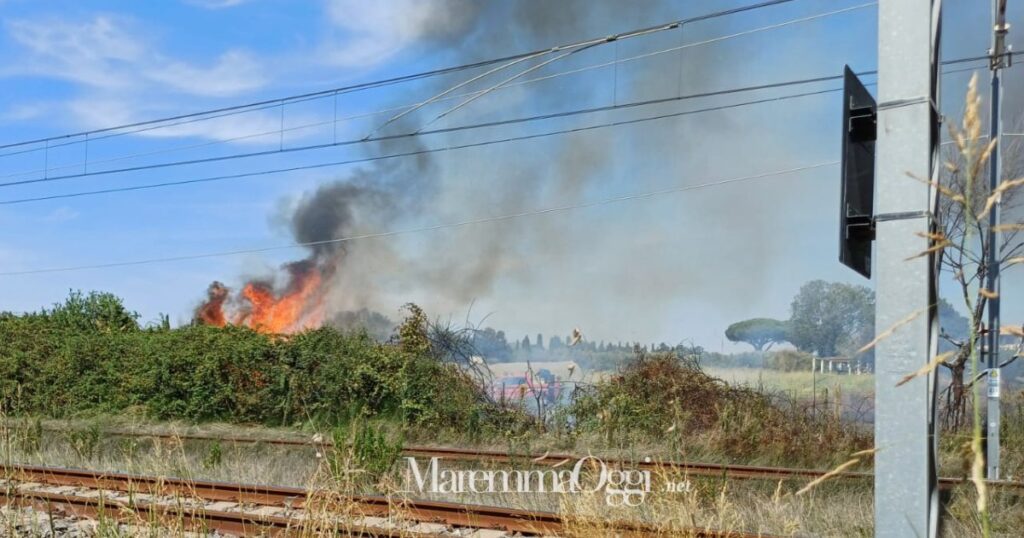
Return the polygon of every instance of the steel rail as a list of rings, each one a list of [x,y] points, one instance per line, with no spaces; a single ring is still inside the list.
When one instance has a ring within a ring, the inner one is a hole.
[[[562,516],[549,512],[447,502],[400,499],[377,495],[348,495],[334,499],[317,500],[315,491],[292,487],[243,484],[159,477],[121,473],[29,465],[0,465],[0,475],[16,481],[120,492],[187,496],[210,501],[225,501],[299,509],[315,507],[362,517],[380,517],[397,516],[415,522],[443,523],[449,526],[499,530],[534,535],[559,535],[565,531],[566,522]],[[302,526],[300,519],[238,512],[224,512],[159,505],[148,501],[127,503],[116,500],[106,500],[107,505],[116,505],[159,518],[188,516],[197,520],[209,520],[211,525],[240,526],[249,525],[250,530],[267,528],[275,534]],[[97,507],[96,498],[9,488],[1,497],[25,499],[92,510]],[[624,521],[598,522],[602,528],[613,531],[618,536],[646,536],[662,532],[658,528],[642,523]],[[705,538],[744,538],[767,535],[703,529],[687,529],[682,532],[689,536]],[[376,528],[362,530],[377,532]]]
[[[826,470],[733,464],[647,460],[636,461],[600,458],[606,464],[617,468],[630,467],[654,471],[661,470],[680,472],[692,475],[744,479],[772,479],[776,480],[799,479],[817,479],[831,472]],[[531,454],[519,455],[496,451],[424,447],[406,447],[403,451],[403,455],[417,457],[435,457],[454,460],[466,460],[500,462],[530,462],[541,465],[560,465],[568,461],[575,461],[588,456],[576,454]],[[848,479],[873,479],[873,472],[844,471],[830,475],[835,478]],[[1024,482],[1005,480],[988,480],[987,484],[993,487],[1020,490],[1024,490]],[[951,477],[941,477],[939,481],[940,488],[947,489],[970,483],[969,478]]]
[[[639,461],[599,457],[605,464],[618,468],[631,467],[648,470],[662,470],[680,472],[690,475],[742,479],[769,480],[814,479],[824,476],[829,470],[699,462],[664,461],[659,460]],[[406,457],[434,457],[456,461],[475,461],[493,463],[531,463],[537,465],[555,465],[570,461],[577,461],[587,455],[550,453],[538,454],[518,454],[500,451],[418,446],[403,447],[402,455]],[[272,445],[289,446],[326,447],[333,446],[333,442],[295,439],[254,438],[233,436],[112,431],[108,435],[132,437],[146,437],[169,440],[245,443],[264,443]],[[988,485],[997,488],[1024,491],[1024,482],[1007,480],[989,480]],[[971,482],[967,477],[940,477],[939,487],[947,490]],[[874,479],[871,472],[845,471],[831,476],[838,479]]]
[[[0,465],[0,475],[10,476],[17,480],[53,485],[128,492],[156,493],[194,497],[211,501],[224,501],[286,507],[299,509],[308,507],[317,502],[315,493],[307,489],[282,486],[270,486],[147,476],[121,473],[26,465]],[[555,532],[562,528],[562,521],[558,514],[433,501],[410,501],[382,496],[360,495],[341,498],[357,515],[379,517],[399,514],[409,519],[422,522],[442,522],[457,526],[497,529],[538,534]]]
[[[145,502],[126,502],[101,496],[83,496],[41,491],[26,491],[15,489],[0,489],[0,499],[18,506],[30,506],[43,511],[51,512],[56,509],[73,516],[89,519],[111,518],[124,523],[156,523],[168,527],[182,527],[196,531],[214,531],[239,536],[285,536],[300,535],[309,530],[310,524],[299,519],[247,512],[231,512]],[[359,525],[347,525],[335,530],[335,534],[372,537],[401,537],[410,535],[408,531]],[[437,534],[417,533],[418,537],[433,538],[442,536]]]

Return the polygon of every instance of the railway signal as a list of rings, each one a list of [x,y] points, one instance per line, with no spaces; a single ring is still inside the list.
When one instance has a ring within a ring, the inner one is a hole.
[[[877,107],[874,99],[852,70],[847,65],[844,69],[843,113],[843,128],[841,162],[841,188],[839,261],[867,278],[871,276],[872,242],[874,238],[874,215],[873,211],[875,152],[875,142],[877,135]]]

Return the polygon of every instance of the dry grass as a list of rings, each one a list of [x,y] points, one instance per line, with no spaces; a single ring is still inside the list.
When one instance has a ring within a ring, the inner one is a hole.
[[[795,493],[808,484],[806,480],[771,481],[735,480],[680,475],[664,470],[654,473],[653,492],[636,508],[609,508],[600,495],[518,494],[418,495],[414,497],[560,512],[568,519],[568,536],[591,536],[608,534],[607,522],[615,520],[644,521],[657,526],[659,535],[678,536],[690,528],[751,531],[784,536],[870,536],[873,532],[873,492],[868,481],[840,479],[823,482],[801,496]],[[367,491],[364,484],[332,474],[312,447],[276,447],[263,444],[222,445],[218,462],[209,461],[211,442],[164,441],[103,437],[86,460],[63,434],[46,433],[36,442],[29,428],[8,429],[1,460],[135,472],[161,476],[176,476],[308,487],[318,492],[303,535],[315,536],[353,524],[354,518],[338,517],[352,514],[352,506],[345,503],[345,494]],[[961,486],[950,495],[945,536],[980,536],[980,522],[974,509],[971,488]],[[1020,498],[997,493],[991,500],[993,536],[1014,536],[1024,522],[1024,505]],[[181,521],[178,531],[167,532],[166,522],[136,521],[123,525],[101,520],[105,536],[151,535],[154,528],[162,529],[159,535],[184,536],[187,526]],[[401,493],[403,461],[373,489],[393,496],[396,507],[410,495]],[[246,432],[254,438],[276,433],[254,429],[233,430],[217,425],[216,431],[235,434]],[[665,483],[690,483],[686,491],[667,492]],[[14,521],[10,513],[0,517],[0,528],[13,529]],[[530,465],[526,460],[514,467],[520,468]],[[469,465],[450,463],[452,467]],[[356,467],[350,476],[358,476]]]
[[[27,430],[20,429],[20,439],[0,448],[0,461],[30,464],[87,468],[102,471],[116,471],[161,476],[204,479],[263,484],[303,486],[316,471],[321,461],[314,447],[282,446],[263,443],[222,443],[206,441],[189,441],[181,439],[161,439],[99,435],[92,446],[82,448],[81,444],[92,444],[92,440],[75,442],[82,437],[69,432],[90,430],[66,430],[62,432],[44,429],[38,434],[33,432],[26,436]]]

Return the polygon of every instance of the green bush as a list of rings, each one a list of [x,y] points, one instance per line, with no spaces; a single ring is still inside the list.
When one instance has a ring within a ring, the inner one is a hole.
[[[335,480],[346,483],[374,485],[378,483],[393,466],[401,454],[403,443],[401,438],[393,439],[385,431],[384,424],[371,424],[367,421],[357,417],[345,427],[335,428],[332,434],[333,445],[326,455],[328,466]]]
[[[646,355],[642,354],[612,377],[591,387],[575,399],[571,411],[579,431],[604,435],[610,445],[629,446],[638,442],[667,441],[682,451],[700,447],[719,457],[749,461],[753,459],[799,463],[818,463],[834,454],[851,453],[871,446],[870,429],[846,423],[830,415],[817,417],[804,411],[797,403],[748,388],[731,386],[706,374],[692,354],[683,354],[678,351]],[[823,445],[831,448],[825,452],[818,449]]]
[[[135,314],[128,313],[113,295],[73,293],[67,303],[38,313],[0,317],[0,412],[65,417],[141,409],[153,418],[286,425],[310,421],[319,424],[339,424],[350,420],[354,408],[365,416],[380,416],[407,424],[454,431],[506,427],[508,411],[492,405],[462,369],[438,359],[430,349],[425,315],[417,308],[409,307],[410,315],[393,343],[380,343],[362,331],[343,332],[328,326],[287,337],[271,336],[242,327],[187,326],[169,331],[166,327],[139,328]]]
[[[73,430],[67,433],[68,443],[80,461],[88,461],[93,459],[98,453],[97,449],[102,438],[102,433],[100,427],[95,423],[84,429]]]
[[[611,437],[619,431],[637,430],[646,436],[661,437],[669,430],[704,431],[718,423],[724,406],[733,403],[748,407],[760,403],[752,392],[746,389],[733,388],[703,372],[696,363],[673,352],[643,356],[632,362],[607,382],[599,384],[574,402],[576,419],[581,428],[602,429]]]
[[[203,468],[209,470],[220,466],[223,460],[223,453],[221,444],[219,440],[216,440],[211,443],[207,453],[204,457],[202,463]]]

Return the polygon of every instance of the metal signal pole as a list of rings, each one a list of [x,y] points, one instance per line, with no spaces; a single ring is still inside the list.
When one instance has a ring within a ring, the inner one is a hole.
[[[991,480],[998,479],[1000,474],[1000,389],[1001,377],[999,369],[1000,293],[999,262],[1001,251],[997,229],[1000,220],[1001,204],[997,202],[989,216],[986,288],[995,294],[988,300],[987,319],[988,331],[985,338],[988,375],[986,437],[987,478]],[[1001,140],[1000,104],[1002,91],[1000,70],[1009,65],[1009,57],[1005,41],[1009,28],[1005,20],[1006,0],[993,0],[992,16],[993,28],[992,46],[990,52],[991,87],[990,110],[990,140],[996,141],[989,160],[990,192],[994,192],[1001,180]]]
[[[876,334],[899,327],[876,345],[875,486],[875,537],[936,537],[938,516],[938,493],[936,485],[934,431],[934,375],[918,377],[897,388],[900,379],[929,363],[937,345],[935,264],[932,256],[918,256],[931,246],[926,238],[932,229],[937,193],[930,185],[907,176],[935,179],[938,143],[938,61],[941,0],[879,0],[878,87],[876,158]]]

